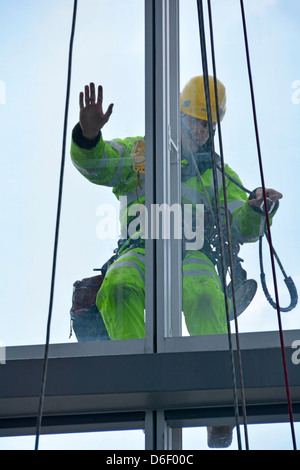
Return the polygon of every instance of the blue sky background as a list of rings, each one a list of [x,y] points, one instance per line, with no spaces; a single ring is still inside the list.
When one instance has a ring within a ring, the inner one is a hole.
[[[48,309],[66,88],[68,48],[73,4],[73,0],[0,0],[0,80],[5,86],[5,97],[0,96],[1,186],[1,281],[0,338],[7,346],[44,343]],[[104,202],[118,206],[110,189],[93,185],[81,177],[70,162],[69,153],[71,130],[78,120],[78,94],[91,80],[104,86],[104,106],[115,103],[113,115],[104,130],[104,139],[144,134],[144,2],[140,0],[79,0],[74,50],[61,227],[51,338],[52,343],[75,341],[74,335],[69,341],[69,315],[73,281],[93,275],[93,268],[100,267],[111,256],[116,240],[99,240],[96,235],[97,207]],[[272,228],[273,242],[287,272],[300,288],[298,201],[299,197],[300,105],[299,87],[293,89],[293,84],[300,79],[299,48],[300,38],[300,0],[245,0],[252,67],[266,185],[279,190],[284,194]],[[242,32],[239,0],[212,0],[217,68],[218,76],[225,84],[227,91],[227,111],[222,127],[225,160],[239,175],[249,190],[260,185],[260,179]],[[181,86],[193,75],[201,73],[196,0],[181,0]],[[240,332],[278,330],[276,311],[270,307],[259,288],[255,300],[239,320]],[[242,254],[249,276],[259,280],[258,244],[243,247]],[[282,316],[284,329],[299,329],[299,306],[291,312]],[[280,298],[284,306],[290,302],[281,277],[278,273]],[[265,244],[265,265],[271,293],[272,285],[267,244]]]

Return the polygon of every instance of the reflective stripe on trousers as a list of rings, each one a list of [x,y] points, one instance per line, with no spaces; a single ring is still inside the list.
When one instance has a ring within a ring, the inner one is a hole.
[[[97,297],[97,305],[101,313],[111,339],[121,339],[140,338],[144,337],[145,279],[145,251],[141,247],[129,251],[121,256],[108,268],[105,278]],[[220,280],[211,262],[202,252],[187,252],[183,265],[183,275],[182,279],[183,295],[183,309],[187,327],[190,335],[226,333],[227,329],[224,298]]]
[[[141,267],[137,261],[135,260],[129,259],[130,257],[134,257],[141,261],[144,265],[145,259],[145,255],[143,254],[132,251],[131,251],[124,254],[119,258],[110,266],[109,267],[106,273],[106,275],[114,269],[118,268],[118,269],[122,268],[131,267],[136,268],[139,273],[143,282],[145,282],[145,278],[144,273]]]

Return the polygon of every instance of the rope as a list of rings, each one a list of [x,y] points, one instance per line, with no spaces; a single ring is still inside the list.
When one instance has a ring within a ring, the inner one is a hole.
[[[235,179],[223,170],[222,169],[221,167],[217,165],[217,167],[220,171],[224,173],[225,176],[237,186],[244,191],[249,194],[253,193],[252,192],[241,184]]]
[[[224,247],[223,234],[221,228],[221,217],[217,175],[217,169],[215,156],[212,123],[212,116],[209,89],[207,60],[205,40],[203,5],[202,0],[197,0],[200,40],[202,59],[204,83],[208,115],[209,131],[210,139],[212,147],[212,152],[213,174],[217,216],[217,228],[220,245],[221,257],[221,271],[224,289],[227,324],[232,376],[234,398],[235,420],[237,433],[238,445],[239,449],[242,449],[239,423],[239,410],[234,361],[229,315],[228,300],[228,296],[226,286],[226,273]],[[243,389],[244,389],[239,343],[238,336],[238,328],[236,332],[238,355],[238,361],[241,379],[242,401],[246,444],[248,448],[246,415]],[[216,107],[218,111],[218,99],[216,81],[216,69],[214,61],[214,73],[216,100]],[[224,198],[226,210],[225,213],[227,228],[229,229],[227,201],[224,193]],[[209,5],[211,39],[213,38],[211,10]],[[235,293],[233,288],[233,300],[235,312],[235,318],[236,320]],[[227,188],[224,179],[224,169],[222,167],[223,188]],[[217,116],[219,132],[220,132],[220,117],[218,112]],[[213,39],[212,42],[212,55],[214,60],[214,56]],[[232,257],[230,257],[231,267],[231,273],[233,273],[232,268]],[[224,166],[224,159],[221,164]]]
[[[59,185],[57,210],[53,257],[51,282],[49,306],[47,326],[43,368],[42,380],[36,429],[35,450],[38,450],[40,432],[42,420],[45,392],[47,374],[50,336],[50,332],[53,304],[54,290],[58,244],[60,220],[62,200],[63,183],[65,160],[65,153],[67,133],[67,127],[71,78],[72,55],[75,29],[77,9],[77,0],[74,0],[72,25],[69,49],[68,69],[66,98],[64,120],[62,151]]]
[[[281,347],[283,365],[288,408],[291,430],[294,451],[297,450],[294,425],[292,406],[287,369],[287,365],[284,344],[283,332],[280,311],[278,291],[273,248],[271,235],[270,224],[267,201],[263,167],[259,136],[254,90],[251,67],[247,30],[244,6],[243,0],[240,0],[241,12],[243,27],[244,37],[248,71],[252,105],[256,139],[259,165],[263,194],[265,212],[271,261],[274,286],[278,320],[280,341]]]
[[[249,445],[247,425],[246,405],[244,387],[243,373],[239,335],[239,331],[237,317],[235,290],[235,282],[233,272],[233,267],[232,248],[228,215],[227,192],[227,188],[225,176],[225,168],[223,146],[218,103],[217,76],[214,45],[213,25],[211,5],[211,1],[207,0],[210,30],[210,34],[212,57],[213,73],[214,79],[215,95],[217,114],[218,128],[219,142],[220,146],[221,168],[223,189],[226,220],[226,230],[228,245],[229,263],[230,267],[231,279],[232,293],[233,307],[235,327],[238,358],[241,393],[242,407],[244,427],[245,445],[247,450],[249,449]]]
[[[298,295],[296,287],[292,278],[287,275],[279,258],[273,246],[274,256],[277,262],[284,277],[284,281],[289,292],[290,296],[290,304],[286,307],[280,307],[281,312],[288,312],[295,308],[298,302]],[[268,290],[266,283],[264,270],[263,263],[262,244],[263,234],[259,240],[259,253],[260,273],[262,288],[267,299],[271,306],[275,309],[277,309],[277,304],[273,300]],[[268,234],[265,230],[265,235],[268,240]]]

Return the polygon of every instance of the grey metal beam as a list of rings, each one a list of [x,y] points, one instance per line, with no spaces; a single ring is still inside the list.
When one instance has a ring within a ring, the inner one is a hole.
[[[112,426],[104,418],[115,414],[143,412],[147,410],[163,410],[169,413],[184,410],[187,418],[195,423],[201,421],[199,412],[207,421],[221,419],[224,412],[231,413],[233,397],[229,358],[225,336],[181,338],[184,351],[150,354],[137,353],[103,355],[103,343],[67,344],[51,345],[50,352],[44,411],[44,419],[59,418],[58,432],[62,432],[64,419],[66,429],[90,428]],[[246,403],[254,422],[286,421],[287,417],[285,389],[280,346],[277,332],[240,334],[245,387]],[[33,421],[37,414],[42,372],[43,346],[7,347],[5,364],[0,365],[0,435],[18,435],[26,429],[26,433],[35,433]],[[286,353],[291,395],[296,414],[295,419],[299,421],[300,387],[300,365],[292,362],[292,343],[300,339],[300,330],[285,332]],[[71,416],[81,416],[83,421],[86,415],[86,426],[82,421],[78,424],[68,422]],[[199,350],[188,350],[189,344],[194,349],[197,341]],[[88,423],[92,415],[97,417],[96,422]],[[107,347],[112,347],[113,342],[107,342]],[[139,425],[143,422],[138,414]],[[103,423],[98,421],[102,415]],[[178,340],[176,348],[180,350]],[[193,409],[194,415],[189,415]]]
[[[127,412],[123,413],[88,413],[48,416],[44,416],[42,423],[42,434],[49,434],[93,432],[116,430],[126,430],[143,429],[145,426],[145,414],[142,412]],[[1,419],[0,423],[1,429],[0,436],[22,436],[35,434],[36,428],[36,417],[24,416],[25,417]]]

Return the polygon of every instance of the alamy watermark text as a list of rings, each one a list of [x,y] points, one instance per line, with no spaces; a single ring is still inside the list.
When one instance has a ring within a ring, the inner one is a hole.
[[[292,358],[291,356],[292,362],[295,366],[296,365],[300,364],[300,340],[294,340],[291,346],[293,350],[294,348],[295,350],[292,354]]]
[[[175,204],[171,205],[165,204],[152,204],[149,211],[144,204],[135,203],[130,206],[127,213],[123,211],[126,215],[126,221],[122,221],[121,238],[144,239],[182,239],[184,236],[187,250],[198,250],[202,248],[204,243],[204,204]],[[110,204],[100,204],[97,209],[96,215],[101,217],[96,228],[96,234],[99,239],[115,239],[119,237],[118,222],[119,217],[115,207]],[[120,201],[121,211],[127,207],[127,196],[121,196]],[[127,223],[127,217],[128,216],[131,222]],[[149,230],[149,222],[151,227]]]

